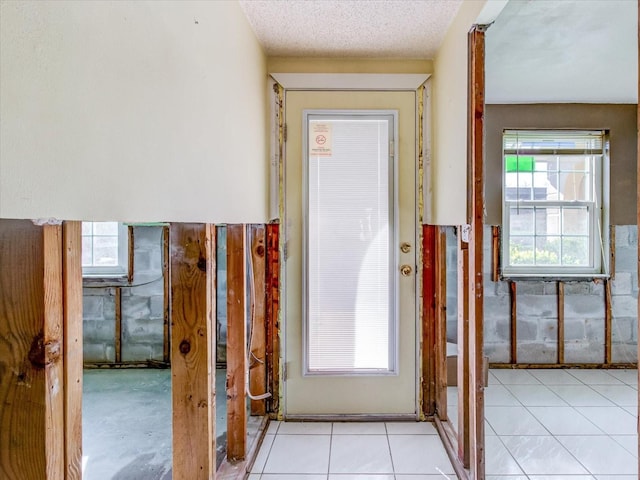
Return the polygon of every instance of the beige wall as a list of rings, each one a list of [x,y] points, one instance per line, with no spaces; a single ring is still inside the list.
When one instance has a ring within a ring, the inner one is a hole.
[[[237,2],[44,1],[1,3],[0,76],[0,217],[152,221],[262,222],[267,220],[268,173],[266,85],[266,59]]]
[[[621,104],[513,104],[509,105],[487,105],[485,113],[486,174],[485,193],[487,215],[486,223],[492,225],[502,224],[502,133],[504,129],[609,129],[610,139],[610,224],[615,225],[633,225],[637,223],[636,210],[636,192],[637,186],[636,169],[637,147],[637,105]]]
[[[425,222],[430,224],[455,225],[467,223],[466,217],[467,187],[466,179],[467,151],[466,133],[467,129],[467,34],[485,6],[486,0],[468,1],[462,4],[439,49],[434,64],[432,109],[433,126],[432,157],[429,185],[425,185],[426,196],[425,203]]]

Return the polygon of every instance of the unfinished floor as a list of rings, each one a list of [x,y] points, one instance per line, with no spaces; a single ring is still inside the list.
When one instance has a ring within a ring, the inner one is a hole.
[[[90,369],[84,371],[83,402],[83,480],[171,480],[172,450],[171,370],[167,369]],[[218,466],[224,458],[227,426],[225,385],[226,369],[216,369],[216,416],[217,458]],[[248,416],[248,444],[256,438],[261,418]]]

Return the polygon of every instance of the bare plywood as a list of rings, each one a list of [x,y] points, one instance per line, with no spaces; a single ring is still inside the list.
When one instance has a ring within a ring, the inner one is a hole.
[[[246,455],[247,421],[247,413],[245,395],[245,375],[247,362],[246,347],[246,324],[245,287],[246,283],[245,244],[245,225],[227,225],[227,459],[232,462],[244,460]]]
[[[213,290],[213,278],[215,274],[215,235],[211,225],[201,224],[178,224],[172,223],[170,227],[171,249],[171,341],[173,432],[173,478],[205,480],[215,478],[215,375],[214,360],[215,330],[213,326],[212,313],[215,309],[215,296]]]
[[[64,374],[65,396],[64,418],[65,424],[65,480],[80,480],[82,476],[82,394],[83,376],[82,313],[83,307],[81,222],[63,222],[63,254],[64,326],[63,330],[64,344]]]
[[[249,370],[250,374],[249,383],[251,394],[258,397],[264,395],[267,389],[266,380],[266,338],[265,311],[266,289],[265,264],[266,258],[265,229],[264,225],[252,225],[251,234],[252,289],[252,306]],[[251,414],[262,416],[266,414],[266,399],[255,400],[251,399]]]

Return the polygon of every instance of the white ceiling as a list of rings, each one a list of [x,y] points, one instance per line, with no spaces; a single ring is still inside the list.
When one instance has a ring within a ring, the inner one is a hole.
[[[392,57],[433,59],[446,31],[457,12],[462,0],[240,0],[240,4],[260,42],[269,56],[376,57],[381,58]]]
[[[486,34],[486,103],[556,103],[560,102],[611,103],[636,103],[638,91],[638,67],[637,0],[510,0]]]
[[[486,9],[498,12],[504,8],[486,34],[486,103],[547,103],[562,102],[637,103],[638,73],[637,0],[508,0],[489,0]],[[433,59],[448,28],[463,0],[238,0],[268,56],[286,56],[408,58]]]

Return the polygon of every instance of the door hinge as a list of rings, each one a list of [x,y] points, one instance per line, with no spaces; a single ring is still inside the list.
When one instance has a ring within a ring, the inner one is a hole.
[[[283,126],[283,141],[286,142],[287,142],[288,132],[287,124],[285,123]]]
[[[395,155],[394,145],[394,141],[390,141],[389,144],[389,156],[393,158]]]
[[[283,365],[283,369],[282,373],[283,381],[287,381],[288,380],[289,364],[291,362],[285,362]]]

